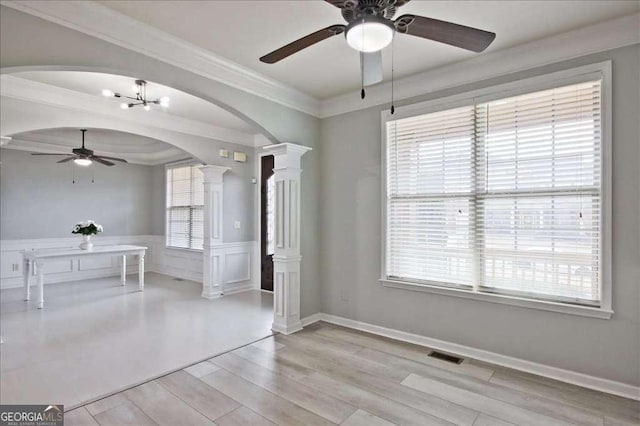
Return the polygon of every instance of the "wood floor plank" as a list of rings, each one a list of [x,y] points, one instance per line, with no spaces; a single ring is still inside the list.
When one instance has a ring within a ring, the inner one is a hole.
[[[511,423],[509,423],[484,414],[480,414],[473,425],[474,426],[515,426]]]
[[[255,347],[249,346],[237,349],[231,352],[256,364],[260,365],[268,369],[296,380],[303,379],[314,372],[314,370],[298,365],[300,364],[294,363],[282,362],[276,363],[270,354]]]
[[[201,380],[254,411],[273,422],[282,425],[330,425],[332,423],[321,417],[282,398],[248,381],[225,370],[221,369],[209,375],[203,377]]]
[[[405,373],[381,364],[369,362],[357,358],[353,355],[342,352],[338,352],[324,347],[308,338],[293,335],[289,336],[283,336],[279,335],[275,338],[287,346],[281,353],[285,353],[287,349],[292,349],[302,353],[313,354],[321,354],[324,360],[328,361],[332,364],[325,367],[331,370],[336,369],[347,368],[354,363],[359,363],[358,369],[379,377],[385,378],[390,381],[400,382],[406,377]],[[323,367],[310,367],[317,370]],[[295,359],[290,362],[296,363]]]
[[[94,419],[85,407],[81,407],[64,413],[64,425],[69,426],[98,426],[98,422]]]
[[[328,395],[308,387],[301,383],[251,362],[232,353],[217,356],[213,361],[219,366],[269,391],[334,423],[341,423],[356,411],[356,408]]]
[[[197,378],[202,377],[215,371],[219,368],[207,360],[202,362],[183,369],[186,372]]]
[[[87,405],[85,407],[90,414],[94,416],[102,412],[107,410],[118,406],[124,403],[128,402],[128,400],[122,393],[118,393],[94,402]]]
[[[394,424],[387,421],[376,416],[361,409],[359,409],[355,412],[347,419],[340,425],[344,426],[394,426]]]
[[[412,374],[401,383],[407,386],[448,400],[496,418],[517,424],[522,426],[557,425],[567,426],[571,423],[556,419],[543,415],[472,392],[463,389],[448,385],[436,380],[414,374]]]
[[[356,361],[343,360],[338,364],[332,360],[326,360],[323,355],[319,355],[312,352],[303,352],[291,347],[287,347],[277,354],[273,355],[276,360],[286,360],[290,362],[298,362],[340,382],[374,393],[382,397],[419,410],[425,413],[448,421],[454,424],[470,426],[476,418],[478,413],[444,399],[423,393],[406,387],[397,382],[388,380],[368,373],[359,369],[366,360]]]
[[[224,415],[240,407],[239,403],[216,390],[197,378],[183,371],[179,371],[164,377],[157,380],[161,385],[188,405],[207,417],[211,420],[215,420]],[[212,371],[217,371],[217,368]]]
[[[454,373],[410,360],[367,348],[355,355],[365,359],[385,364],[403,371],[434,379],[453,386],[457,387],[536,412],[580,425],[603,426],[603,416],[599,413],[565,404],[549,398],[531,394],[465,375]]]
[[[356,344],[392,354],[443,369],[476,377],[480,379],[487,380],[492,376],[494,370],[468,362],[460,364],[453,364],[427,356],[431,349],[362,332],[355,330],[351,330],[325,327],[317,331],[317,333],[333,338],[347,341]]]
[[[453,424],[444,420],[427,414],[421,411],[385,398],[379,395],[334,379],[319,373],[315,373],[305,379],[305,384],[326,393],[330,394],[379,417],[396,424],[401,425],[414,425],[418,426],[439,425],[451,425]]]
[[[111,409],[100,413],[94,417],[101,426],[123,426],[127,425],[136,426],[148,426],[159,425],[154,421],[132,402],[127,402]]]
[[[581,388],[577,390],[573,388],[564,388],[548,384],[538,380],[534,381],[526,378],[518,372],[512,372],[498,371],[490,381],[497,384],[513,389],[536,395],[544,396],[555,399],[563,403],[589,410],[593,410],[614,417],[626,417],[640,422],[640,402],[613,396]]]
[[[258,348],[268,352],[274,352],[284,347],[284,345],[275,341],[274,337],[269,337],[253,343],[249,346]]]
[[[221,426],[275,426],[275,424],[246,407],[243,406],[222,417],[216,420],[216,425]]]
[[[178,398],[162,386],[155,380],[125,391],[125,396],[130,400],[148,416],[160,425],[174,426],[179,424],[198,425],[212,425],[213,422]]]

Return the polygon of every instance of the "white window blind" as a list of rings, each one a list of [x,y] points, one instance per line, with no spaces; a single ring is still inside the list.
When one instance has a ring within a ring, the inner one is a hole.
[[[386,276],[390,279],[465,288],[470,291],[498,293],[598,306],[600,300],[601,216],[601,82],[597,80],[387,122],[386,243]]]
[[[203,175],[197,165],[178,165],[167,168],[166,173],[167,178],[166,201],[167,212],[166,217],[167,222],[166,229],[166,246],[173,247],[203,250],[203,232],[204,218],[203,214],[204,198]]]

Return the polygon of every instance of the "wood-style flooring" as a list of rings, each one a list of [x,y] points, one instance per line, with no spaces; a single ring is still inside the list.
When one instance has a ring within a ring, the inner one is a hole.
[[[428,357],[429,349],[324,323],[316,323],[291,336],[277,335],[227,353],[66,413],[65,425],[232,425],[325,425],[338,424],[350,426],[417,425],[590,425],[610,426],[640,425],[640,402],[609,395],[560,382],[468,359],[458,365]]]

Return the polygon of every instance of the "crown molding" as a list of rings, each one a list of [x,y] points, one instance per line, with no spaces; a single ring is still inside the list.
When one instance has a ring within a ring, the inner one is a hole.
[[[60,0],[56,1],[2,0],[0,4],[95,37],[119,46],[159,60],[246,92],[315,116],[319,114],[319,100],[305,93],[188,42],[93,1]]]
[[[615,19],[501,50],[479,55],[467,60],[444,66],[410,76],[396,81],[393,87],[396,101],[505,75],[604,51],[640,43],[640,13]],[[390,104],[391,83],[387,82],[367,89],[366,98],[362,101],[357,91],[320,101],[320,119],[381,105]]]
[[[1,75],[0,79],[1,83],[0,90],[0,96],[78,111],[87,112],[114,117],[118,119],[190,135],[253,147],[258,143],[256,135],[236,130],[204,123],[173,115],[167,120],[167,114],[155,111],[147,111],[121,110],[112,99],[87,94],[9,75]]]

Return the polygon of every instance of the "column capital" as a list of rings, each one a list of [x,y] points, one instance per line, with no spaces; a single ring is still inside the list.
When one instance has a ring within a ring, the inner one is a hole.
[[[300,157],[307,152],[312,150],[312,148],[296,144],[290,143],[283,143],[279,144],[270,145],[263,147],[263,151],[264,150],[276,156],[279,155],[287,155],[292,154]]]
[[[231,169],[228,167],[212,165],[203,165],[198,168],[203,172],[204,178],[204,183],[222,183],[223,176],[225,172]]]

